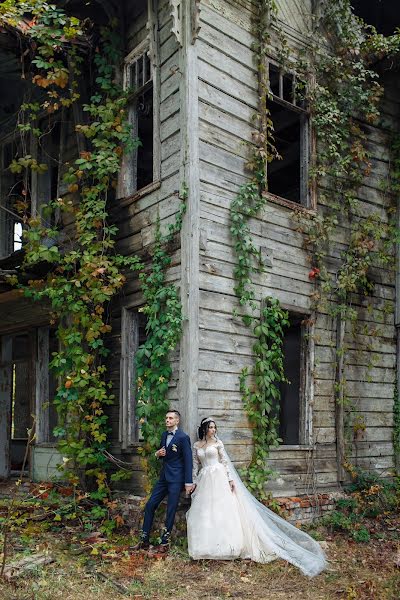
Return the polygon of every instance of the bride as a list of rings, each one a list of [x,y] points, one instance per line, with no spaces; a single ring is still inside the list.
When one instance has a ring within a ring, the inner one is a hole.
[[[189,554],[193,559],[221,559],[249,558],[255,562],[265,563],[280,557],[295,565],[306,575],[315,576],[325,568],[326,563],[323,551],[315,540],[277,515],[255,499],[244,485],[227,455],[222,442],[216,436],[216,424],[212,418],[205,418],[201,422],[198,432],[199,441],[193,445],[193,482],[197,485],[192,495],[192,505],[186,516]]]

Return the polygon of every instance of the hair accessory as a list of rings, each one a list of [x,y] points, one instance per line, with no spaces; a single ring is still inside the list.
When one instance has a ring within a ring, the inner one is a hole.
[[[215,424],[215,422],[214,418],[210,417],[207,418],[203,420],[202,420],[201,424],[204,425],[209,422],[214,422]]]

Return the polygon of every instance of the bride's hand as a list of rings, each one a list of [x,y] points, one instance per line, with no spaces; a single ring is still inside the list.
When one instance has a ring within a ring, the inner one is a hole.
[[[233,480],[230,480],[229,482],[232,493],[233,492],[235,491],[235,485]]]

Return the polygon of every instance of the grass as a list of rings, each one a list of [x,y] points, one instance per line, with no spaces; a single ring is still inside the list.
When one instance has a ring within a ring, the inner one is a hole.
[[[10,560],[38,552],[50,554],[56,562],[13,582],[0,581],[0,599],[5,600],[115,600],[126,598],[137,600],[163,600],[172,597],[177,600],[224,600],[230,598],[245,600],[328,600],[332,599],[383,600],[397,600],[400,596],[400,569],[395,563],[400,547],[399,540],[400,518],[393,517],[387,524],[385,539],[372,538],[368,544],[358,543],[344,533],[329,534],[321,528],[316,533],[327,540],[328,570],[312,580],[305,577],[295,568],[279,559],[265,566],[247,561],[191,561],[182,547],[175,545],[166,559],[154,559],[142,554],[131,554],[127,548],[131,540],[127,535],[106,543],[88,544],[72,528],[58,532],[44,531],[28,535],[24,532],[14,533],[11,540]]]

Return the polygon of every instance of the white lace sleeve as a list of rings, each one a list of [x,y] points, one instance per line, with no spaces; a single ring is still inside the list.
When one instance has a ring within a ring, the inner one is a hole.
[[[196,483],[198,474],[201,467],[201,465],[198,457],[197,448],[196,444],[194,444],[192,448],[193,467],[192,471],[192,475],[193,483]]]
[[[228,460],[223,444],[220,440],[217,445],[218,452],[220,461],[224,466],[225,467],[229,482],[230,480],[231,482],[232,478],[232,477],[230,472]]]

